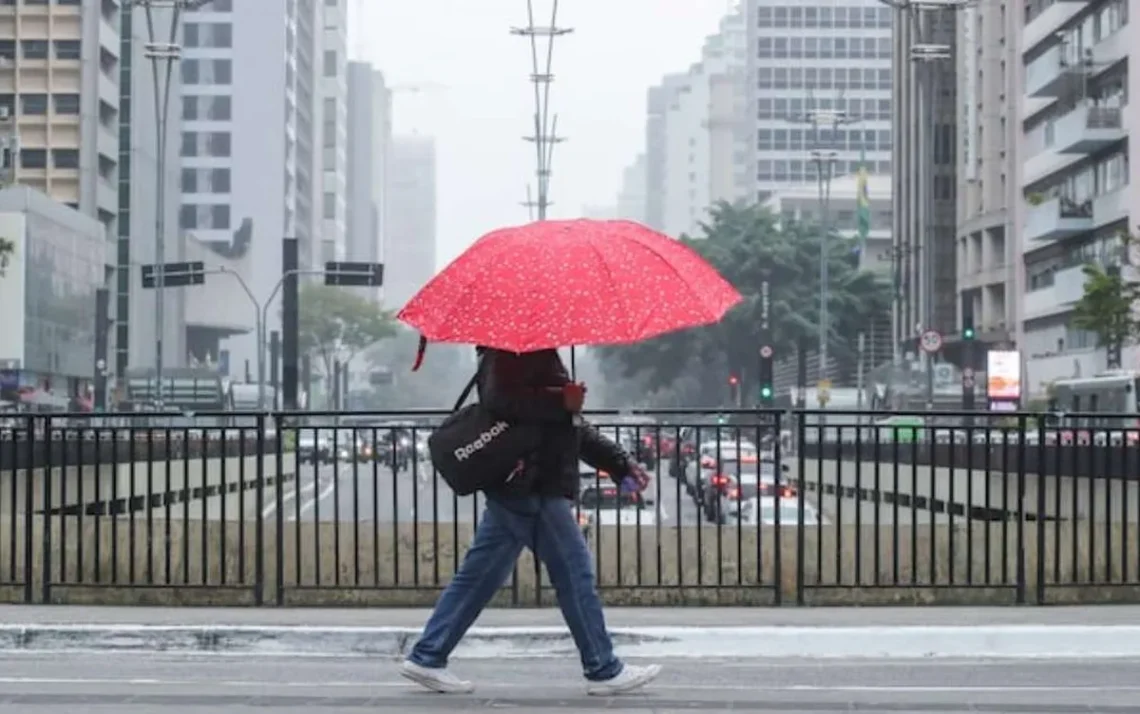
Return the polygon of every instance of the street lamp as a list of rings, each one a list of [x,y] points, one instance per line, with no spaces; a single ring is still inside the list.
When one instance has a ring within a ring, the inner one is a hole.
[[[213,0],[129,0],[129,7],[144,8],[148,40],[144,46],[144,57],[150,60],[154,84],[156,133],[155,234],[156,296],[155,319],[155,364],[157,408],[162,409],[163,343],[163,333],[165,325],[165,286],[166,172],[167,131],[171,89],[174,67],[181,59],[181,47],[177,42],[180,18],[183,12],[199,9]],[[160,39],[156,33],[154,10],[170,10],[170,20],[165,40]],[[164,66],[160,73],[160,62]]]
[[[818,382],[826,379],[828,359],[828,341],[830,333],[829,294],[830,210],[831,184],[835,174],[835,165],[838,159],[837,151],[823,146],[821,131],[827,129],[834,133],[839,127],[856,123],[861,119],[848,116],[846,112],[838,109],[828,110],[812,108],[798,121],[812,125],[813,143],[817,147],[810,152],[810,162],[815,164],[819,199],[821,238],[819,273],[820,286],[819,331],[818,353],[819,357]]]

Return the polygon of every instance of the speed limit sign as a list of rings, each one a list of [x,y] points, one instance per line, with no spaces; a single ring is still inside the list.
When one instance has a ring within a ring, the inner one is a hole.
[[[943,341],[940,333],[935,330],[927,330],[922,333],[920,337],[920,346],[923,351],[928,354],[932,354],[937,352],[941,349]]]

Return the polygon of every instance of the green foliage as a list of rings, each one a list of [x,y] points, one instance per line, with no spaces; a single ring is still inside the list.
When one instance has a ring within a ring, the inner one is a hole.
[[[299,292],[299,347],[302,352],[316,356],[322,364],[324,376],[333,374],[333,363],[338,360],[346,363],[362,350],[396,334],[396,327],[391,315],[359,293],[350,288],[343,288],[315,283],[303,283]]]
[[[419,334],[412,330],[399,327],[395,336],[367,349],[363,355],[373,370],[387,370],[391,376],[390,384],[373,385],[368,408],[393,410],[415,408],[450,409],[474,373],[476,364],[474,350],[471,346],[433,343],[428,346],[423,364],[418,372],[411,372],[418,346]]]
[[[778,359],[793,354],[801,337],[815,344],[818,338],[820,233],[816,225],[785,221],[781,226],[770,212],[758,206],[735,206],[722,203],[714,207],[700,239],[681,238],[720,271],[741,293],[745,299],[716,325],[674,333],[635,345],[601,348],[607,375],[641,379],[646,391],[659,393],[685,383],[685,391],[697,398],[687,406],[717,406],[726,399],[728,374],[739,374],[747,403],[754,401],[759,369],[761,282],[769,280],[771,339]],[[829,256],[830,353],[839,359],[853,357],[857,334],[890,308],[890,286],[871,273],[858,271],[856,258],[846,240],[832,235]]]
[[[1097,334],[1099,346],[1126,345],[1140,337],[1140,323],[1135,314],[1133,306],[1140,297],[1140,285],[1128,282],[1121,275],[1119,269],[1108,269],[1096,264],[1087,264],[1083,269],[1085,276],[1084,292],[1074,307],[1073,324],[1077,327]]]

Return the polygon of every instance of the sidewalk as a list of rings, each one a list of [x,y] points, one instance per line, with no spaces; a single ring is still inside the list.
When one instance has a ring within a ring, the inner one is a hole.
[[[625,656],[776,658],[1078,657],[1140,657],[1140,606],[1106,606],[1063,608],[610,608],[606,617],[620,651]],[[0,606],[0,651],[49,651],[88,650],[265,655],[400,657],[408,652],[428,614],[425,610],[342,609],[126,608],[53,606]],[[455,655],[480,659],[574,656],[574,645],[556,609],[499,609],[485,612]]]

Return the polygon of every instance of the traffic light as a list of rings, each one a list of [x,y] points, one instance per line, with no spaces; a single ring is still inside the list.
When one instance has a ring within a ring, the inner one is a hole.
[[[975,332],[973,326],[963,326],[962,336],[964,340],[973,340],[975,336]]]
[[[769,408],[773,406],[774,394],[773,383],[774,359],[770,348],[765,348],[761,350],[761,355],[759,365],[759,387],[760,407]]]
[[[730,375],[728,381],[730,385],[735,387],[739,382],[737,375]]]
[[[729,391],[729,405],[734,408],[740,406],[740,400],[739,379],[737,375],[731,374],[728,379]]]

